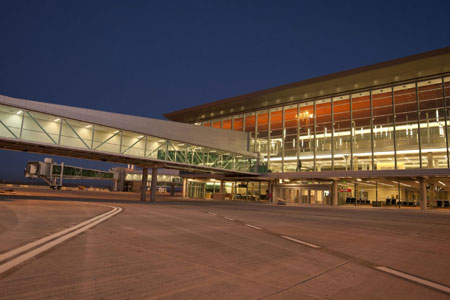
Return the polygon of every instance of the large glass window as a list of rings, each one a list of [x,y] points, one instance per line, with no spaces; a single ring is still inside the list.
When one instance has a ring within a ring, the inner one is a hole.
[[[270,153],[270,160],[269,169],[273,172],[282,172],[282,168],[283,134],[283,112],[282,108],[274,108],[270,110],[270,131],[271,129],[270,137],[270,147],[269,145]]]
[[[311,100],[310,102],[299,103],[299,112],[298,116],[299,120],[299,144],[299,166],[301,171],[314,171],[314,108],[314,104]]]
[[[332,125],[332,118],[331,99],[316,100],[316,111],[315,115],[316,119],[316,165],[317,171],[321,171],[332,170],[332,165],[331,146],[333,126]]]
[[[377,171],[378,170],[395,169],[394,140],[393,132],[394,126],[394,118],[392,100],[392,88],[382,88],[384,89],[372,90],[372,97],[373,121],[374,166]]]
[[[255,152],[260,153],[261,153],[261,158],[267,158],[268,144],[268,135],[269,119],[269,115],[267,110],[263,111],[257,112],[257,140]]]
[[[445,131],[445,112],[441,79],[418,82],[418,95],[419,103],[421,152],[422,168],[447,168],[447,162],[446,140]]]
[[[242,115],[238,115],[233,117],[233,130],[239,131],[243,131],[243,117]]]
[[[283,131],[284,139],[284,157],[283,172],[294,172],[298,171],[299,166],[297,158],[297,153],[298,139],[297,128],[298,122],[297,113],[297,105],[293,105],[284,107],[284,133]]]
[[[417,119],[418,115],[417,106],[416,91],[415,84],[408,84],[394,87],[395,119],[396,129],[395,127],[397,168],[400,169],[416,169],[420,168],[419,155],[419,144]]]
[[[351,150],[351,118],[350,101],[349,96],[341,96],[339,97],[333,98],[334,132],[334,170],[351,170],[351,156],[350,158]]]
[[[352,130],[353,162],[353,170],[372,170],[372,160],[371,137],[372,134],[370,116],[370,92],[361,92],[363,93],[352,94]]]

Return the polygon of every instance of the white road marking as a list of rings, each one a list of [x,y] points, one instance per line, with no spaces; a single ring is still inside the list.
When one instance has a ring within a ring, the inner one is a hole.
[[[387,267],[383,267],[379,266],[380,267],[374,267],[378,270],[409,280],[429,287],[445,292],[450,294],[450,287],[426,280],[415,276],[391,269]]]
[[[321,248],[320,246],[316,245],[303,241],[287,236],[281,236],[281,238],[289,240],[306,246],[311,247],[316,249]]]
[[[249,224],[244,224],[247,226],[254,229],[261,230],[262,228]]]
[[[57,233],[47,237],[38,241],[46,240],[43,242],[41,242],[33,246],[42,244],[46,241],[51,240],[51,241],[39,247],[21,255],[11,260],[0,265],[0,274],[5,272],[43,252],[44,252],[69,239],[75,236],[84,232],[98,224],[108,219],[121,212],[124,209],[117,207],[113,207],[113,210],[88,220],[70,228]],[[31,249],[30,244],[17,248],[21,250],[14,254],[25,252],[24,248]],[[59,237],[53,240],[48,238],[53,236],[54,237]],[[8,253],[18,250],[16,249],[9,252]],[[32,243],[39,242],[37,241]]]
[[[48,236],[27,244],[15,249],[9,251],[0,255],[0,262],[22,253],[51,240],[68,233],[79,228],[84,226],[91,222],[95,221],[112,213],[118,210],[120,208],[110,206],[106,206],[114,209],[90,219],[71,227],[55,233]],[[100,206],[105,206],[104,204]]]
[[[234,221],[234,219],[228,217],[224,217],[224,219],[226,219],[230,221]]]
[[[215,213],[209,212],[207,213],[211,215],[217,215]]]

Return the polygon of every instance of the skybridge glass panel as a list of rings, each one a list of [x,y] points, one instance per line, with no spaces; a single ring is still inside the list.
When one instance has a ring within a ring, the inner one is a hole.
[[[243,117],[242,115],[238,115],[233,117],[233,130],[239,131],[243,131]]]
[[[210,148],[203,147],[146,135],[119,129],[41,113],[19,109],[11,106],[0,105],[0,137],[35,142],[39,145],[57,147],[61,146],[73,148],[73,151],[95,151],[137,158],[165,161],[212,168],[253,172],[255,168],[256,158],[245,156]],[[232,125],[230,119],[228,124]]]
[[[16,138],[20,137],[21,130],[23,117],[23,111],[17,108],[0,105],[0,133],[1,137]]]

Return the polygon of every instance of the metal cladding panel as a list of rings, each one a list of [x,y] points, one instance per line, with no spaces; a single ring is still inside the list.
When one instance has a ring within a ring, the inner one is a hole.
[[[247,151],[248,141],[248,133],[235,131],[204,127],[178,122],[148,118],[82,108],[54,104],[21,99],[0,95],[0,104],[12,106],[23,109],[91,123],[152,136],[163,139],[167,139],[194,145],[212,148],[244,155],[255,156],[255,154]]]

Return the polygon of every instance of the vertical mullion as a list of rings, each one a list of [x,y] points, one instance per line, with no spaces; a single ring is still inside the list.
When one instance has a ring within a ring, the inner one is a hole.
[[[313,124],[314,128],[313,133],[314,134],[313,145],[313,167],[314,171],[317,171],[316,158],[316,146],[317,148],[316,142],[317,144],[316,137],[316,101],[313,102],[313,106],[314,126]]]
[[[419,166],[421,170],[422,168],[422,150],[421,143],[420,124],[420,111],[419,102],[418,85],[416,80],[415,85],[416,96],[417,114],[417,133],[419,149]]]
[[[254,141],[253,152],[256,152],[257,147],[256,146],[257,142],[258,130],[258,114],[259,113],[255,112],[255,122],[254,133],[255,131],[254,137]]]
[[[333,172],[334,168],[334,101],[332,97],[330,101],[331,109],[331,143],[330,141],[331,147],[331,169]]]
[[[270,168],[271,147],[271,113],[270,109],[267,110],[268,116],[268,126],[267,143],[267,170],[271,169]]]
[[[444,105],[444,109],[445,113],[444,112],[445,124],[445,130],[446,144],[447,162],[447,167],[450,168],[449,154],[449,150],[448,131],[448,124],[447,119],[448,121],[448,115],[446,101],[445,84],[444,77],[442,77],[442,92]]]
[[[371,163],[372,167],[371,169],[372,171],[375,170],[374,159],[374,150],[373,131],[373,117],[372,98],[372,90],[370,90],[369,92],[370,100],[369,98],[370,104],[369,102],[370,110],[370,130],[371,136],[370,134],[371,140]]]
[[[285,107],[283,107],[281,108],[282,114],[282,146],[281,153],[282,157],[281,162],[281,169],[283,173],[284,171],[284,166],[285,148],[286,133],[285,122]]]
[[[397,169],[397,151],[396,132],[396,119],[395,106],[394,91],[394,87],[392,87],[392,101],[393,117],[393,133],[394,151],[394,165],[396,171]]]
[[[297,142],[296,143],[296,150],[297,162],[297,166],[296,168],[299,173],[301,170],[301,168],[299,168],[299,163],[300,157],[299,159],[300,145],[300,116],[299,118],[300,113],[299,109],[300,105],[298,103],[297,105],[297,111],[296,116],[297,120],[296,125],[297,125],[296,138]]]
[[[145,142],[144,147],[144,158],[148,157],[147,156],[147,148],[148,136],[146,135],[144,139]]]
[[[22,139],[23,128],[24,124],[25,112],[24,110],[22,113],[21,125],[20,129],[19,138]]]
[[[92,131],[91,142],[90,148],[92,151],[93,147],[95,134],[95,127],[96,129],[95,123],[92,127]]]
[[[123,135],[123,131],[120,132],[120,137],[119,150],[119,154],[123,153],[122,152]]]
[[[62,132],[63,124],[63,120],[64,119],[60,118],[60,125],[58,137],[58,145],[62,144],[61,143]]]
[[[354,132],[353,121],[352,100],[352,94],[349,94],[349,99],[350,117],[350,157],[350,161],[351,167],[350,165],[350,170],[354,171],[353,156],[353,136]]]

